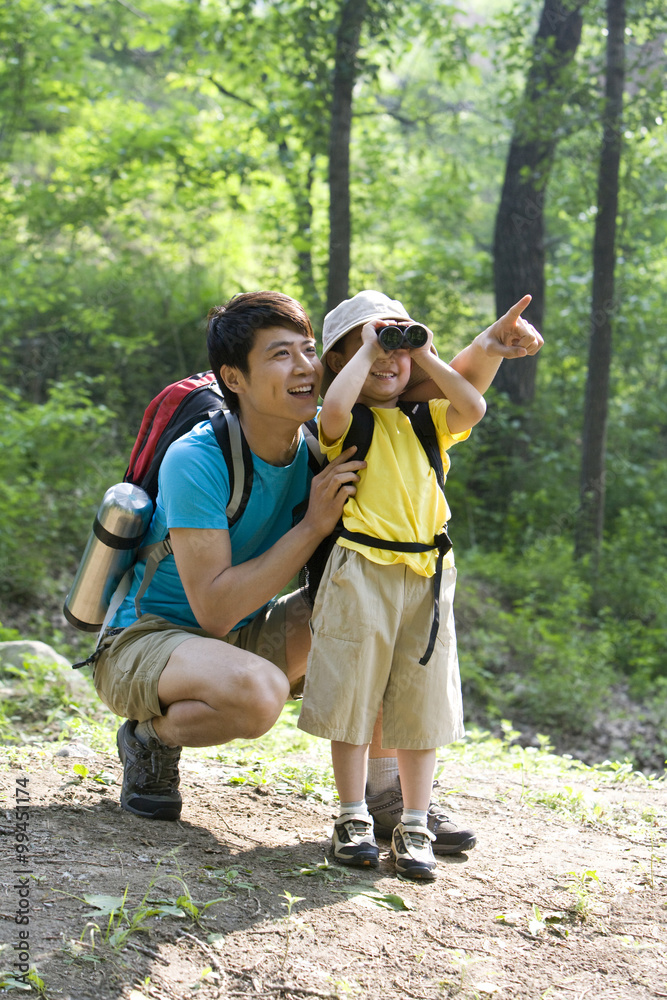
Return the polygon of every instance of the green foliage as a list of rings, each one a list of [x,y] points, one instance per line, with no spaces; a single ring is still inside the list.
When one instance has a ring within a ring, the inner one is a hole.
[[[145,405],[166,383],[207,366],[202,320],[211,305],[242,289],[271,286],[303,298],[319,325],[328,267],[327,132],[340,0],[233,1],[217,4],[148,0],[137,6],[89,1],[74,7],[16,0],[0,10],[0,348],[2,440],[0,447],[0,600],[39,607],[38,631],[50,627],[45,604],[61,605],[104,489],[120,479]],[[664,121],[661,116],[663,11],[654,0],[628,18],[628,96],[625,112],[616,293],[608,447],[606,535],[592,616],[590,579],[570,554],[578,507],[580,441],[590,313],[590,276],[601,97],[598,72],[604,53],[601,5],[588,6],[577,63],[560,83],[567,95],[545,207],[547,304],[536,400],[530,412],[519,413],[491,391],[487,418],[454,453],[448,492],[460,574],[459,629],[465,686],[491,718],[520,717],[536,728],[581,730],[612,682],[626,680],[636,696],[664,698],[665,569],[667,291]],[[529,1],[474,5],[464,19],[448,3],[371,3],[362,35],[354,103],[351,188],[353,224],[351,291],[375,286],[403,299],[412,313],[433,327],[440,356],[449,358],[494,318],[491,294],[493,227],[508,143],[522,96],[539,6]],[[301,781],[273,762],[237,767],[238,781]],[[301,776],[304,794],[322,794],[328,774]],[[515,443],[511,458],[498,453],[498,439]]]
[[[22,666],[5,665],[0,670],[0,739],[6,743],[38,742],[64,734],[73,723],[99,713],[100,707],[93,688],[83,676],[73,674],[70,667],[42,661],[37,657],[28,657]],[[96,774],[95,780],[100,780]]]
[[[481,701],[491,718],[511,718],[544,732],[584,733],[594,713],[600,710],[615,675],[612,643],[605,628],[592,626],[587,610],[589,592],[578,576],[570,546],[557,539],[513,559],[512,555],[474,551],[460,561],[460,584],[457,611],[459,650],[464,688],[477,703]]]
[[[78,550],[92,523],[95,510],[89,505],[107,476],[105,453],[109,441],[104,429],[110,417],[109,411],[93,402],[94,381],[82,379],[52,385],[47,401],[43,405],[25,403],[17,393],[0,388],[0,412],[3,424],[3,435],[0,447],[0,519],[4,527],[0,539],[0,560],[3,570],[0,580],[0,594],[25,599],[43,589],[51,589],[47,577],[58,579],[63,567],[71,563],[72,552]]]

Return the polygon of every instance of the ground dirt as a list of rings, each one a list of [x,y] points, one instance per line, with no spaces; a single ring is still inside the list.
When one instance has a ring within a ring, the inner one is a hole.
[[[565,788],[563,780],[480,764],[456,768],[446,804],[478,832],[478,845],[470,854],[439,859],[437,882],[419,886],[396,879],[385,843],[379,869],[350,872],[335,865],[324,867],[333,807],[276,786],[231,785],[227,770],[186,751],[182,759],[183,813],[180,823],[149,822],[123,812],[118,806],[118,784],[103,785],[87,776],[77,784],[72,770],[75,760],[57,757],[45,746],[2,771],[0,938],[4,989],[21,987],[5,974],[21,975],[20,957],[36,967],[46,997],[76,1000],[267,997],[461,998],[607,1000],[641,1000],[667,996],[667,885],[663,865],[667,827],[664,785],[643,782],[605,783],[586,773]],[[82,898],[89,893],[122,897],[128,891],[118,927],[126,930],[144,895],[162,901],[189,894],[199,910],[198,922],[185,914],[149,916],[121,942],[107,934],[110,919]],[[119,761],[107,753],[84,758],[88,771],[120,779]],[[25,802],[30,794],[27,851],[18,851],[16,801]],[[583,803],[580,818],[559,813],[536,800],[557,796]],[[28,924],[16,924],[16,911],[28,914]]]

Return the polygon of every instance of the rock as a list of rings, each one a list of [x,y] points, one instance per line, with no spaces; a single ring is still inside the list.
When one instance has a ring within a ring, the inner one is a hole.
[[[92,749],[81,743],[72,742],[63,746],[56,752],[54,756],[61,757],[90,758],[95,757],[95,753]]]
[[[87,677],[79,671],[72,669],[69,661],[44,642],[28,640],[17,640],[15,641],[0,642],[0,678],[12,688],[16,688],[21,683],[19,679],[6,671],[6,667],[10,666],[22,668],[32,659],[53,668],[65,685],[70,695],[75,698],[89,696],[91,691],[91,685]]]
[[[45,643],[39,641],[23,640],[0,642],[0,673],[5,666],[22,667],[26,659],[33,657],[38,659],[42,662],[69,669],[71,665],[67,659],[59,654]]]

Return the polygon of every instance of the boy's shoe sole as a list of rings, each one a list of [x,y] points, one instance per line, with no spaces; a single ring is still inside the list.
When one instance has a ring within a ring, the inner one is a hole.
[[[379,851],[373,833],[373,823],[363,816],[352,815],[341,818],[335,821],[332,839],[332,853],[335,860],[345,865],[357,867],[377,867],[379,860]]]
[[[401,822],[393,829],[391,848],[396,866],[397,873],[404,878],[416,881],[433,881],[437,876],[437,864],[433,855],[432,844],[433,835],[427,828],[415,827],[408,827]]]
[[[435,854],[445,855],[462,853],[473,849],[476,844],[476,835],[473,830],[461,828],[447,815],[437,803],[431,802],[428,809],[427,824],[428,828],[435,837],[431,847]],[[403,810],[403,797],[398,779],[395,786],[373,797],[366,796],[366,804],[374,820],[376,836],[385,839],[391,839],[393,830],[400,820]]]
[[[118,754],[124,769],[123,781],[120,798],[121,808],[141,817],[157,820],[175,821],[179,819],[182,807],[182,800],[178,787],[180,780],[178,767],[181,751],[181,747],[169,747],[152,738],[146,746],[134,736],[136,722],[127,720],[119,729],[117,735]]]

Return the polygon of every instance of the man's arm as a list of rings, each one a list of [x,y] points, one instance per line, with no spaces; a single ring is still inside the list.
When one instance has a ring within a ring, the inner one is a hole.
[[[535,355],[541,348],[544,342],[540,333],[520,315],[531,301],[531,295],[526,295],[501,317],[479,335],[451,361],[450,365],[483,395],[491,384],[504,358],[518,358]],[[403,397],[407,400],[421,401],[441,397],[442,393],[431,379],[426,379],[412,387]]]
[[[268,602],[298,573],[322,539],[332,531],[340,517],[345,500],[356,492],[357,472],[365,463],[352,460],[354,449],[347,449],[312,481],[308,508],[302,521],[288,532],[263,554],[233,567],[229,531],[221,529],[174,528],[169,532],[177,568],[189,603],[200,626],[214,636],[225,636],[242,619]]]

